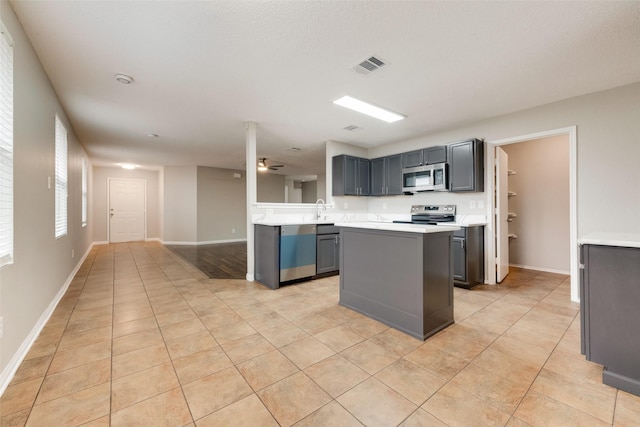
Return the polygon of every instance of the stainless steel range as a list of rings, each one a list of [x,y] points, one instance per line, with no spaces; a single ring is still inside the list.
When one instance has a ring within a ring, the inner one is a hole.
[[[393,221],[396,223],[408,223],[433,225],[440,223],[455,222],[456,205],[413,205],[411,208],[411,221]]]

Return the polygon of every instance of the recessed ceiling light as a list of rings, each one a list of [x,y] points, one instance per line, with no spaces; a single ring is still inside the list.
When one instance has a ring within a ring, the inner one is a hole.
[[[404,119],[406,116],[382,108],[348,96],[344,96],[332,102],[333,103],[384,121],[388,123],[392,123]]]
[[[133,82],[133,78],[127,75],[123,74],[116,74],[115,77],[117,81],[123,84],[130,84]]]
[[[134,164],[124,163],[122,163],[121,166],[124,169],[132,170],[136,168],[138,166]]]

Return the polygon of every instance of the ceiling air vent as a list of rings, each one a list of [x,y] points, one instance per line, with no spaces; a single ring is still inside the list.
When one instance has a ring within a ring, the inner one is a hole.
[[[386,65],[384,61],[374,56],[371,56],[358,64],[354,67],[353,67],[356,72],[363,74],[369,74],[377,70]]]
[[[343,128],[343,129],[351,132],[355,132],[361,130],[362,130],[362,128],[354,125],[350,125]]]

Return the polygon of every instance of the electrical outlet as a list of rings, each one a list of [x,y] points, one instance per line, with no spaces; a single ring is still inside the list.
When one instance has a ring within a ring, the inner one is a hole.
[[[477,205],[478,209],[484,209],[484,200],[479,200]]]
[[[51,182],[52,184],[51,178],[49,175],[47,181],[47,186],[50,191],[51,188]]]
[[[470,201],[470,207],[471,209],[475,209],[476,207],[476,202],[477,201],[474,200]]]
[[[71,251],[71,257],[74,258],[75,256],[75,252],[73,248]]]
[[[346,202],[343,203],[343,208],[346,209],[348,209],[348,203]]]
[[[3,316],[0,316],[0,339],[2,339],[4,330],[3,323],[4,319]]]
[[[236,229],[234,228],[233,227],[231,231],[233,235],[234,234],[236,233]]]

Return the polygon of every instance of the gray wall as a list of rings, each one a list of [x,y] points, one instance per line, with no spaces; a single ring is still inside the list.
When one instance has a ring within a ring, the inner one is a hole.
[[[570,224],[569,147],[569,138],[565,135],[500,146],[509,156],[509,168],[517,173],[508,177],[508,189],[518,194],[509,198],[509,211],[518,214],[509,225],[509,232],[517,235],[517,239],[510,239],[509,248],[509,256],[510,264],[523,267],[569,273],[570,269],[570,237],[569,228]]]
[[[81,157],[85,154],[34,51],[8,3],[3,0],[0,4],[0,14],[4,23],[14,40],[14,262],[0,270],[0,313],[4,318],[4,335],[1,343],[0,358],[1,380],[5,379],[19,357],[19,350],[37,329],[40,319],[54,301],[79,262],[90,246],[91,240],[92,217],[90,212],[88,227],[81,226]],[[47,189],[47,179],[54,176],[54,118],[57,113],[68,131],[68,171],[69,177],[68,200],[68,235],[56,240],[54,236],[54,189]],[[76,253],[72,259],[72,250]]]
[[[197,167],[197,230],[198,242],[214,242],[230,240],[239,240],[246,239],[246,177],[244,171],[205,167]],[[235,178],[233,174],[239,174],[241,178]]]
[[[160,239],[161,222],[160,221],[160,189],[159,172],[154,170],[127,170],[117,167],[106,167],[94,166],[93,171],[93,184],[91,188],[93,197],[93,206],[94,218],[92,230],[93,230],[93,240],[97,242],[103,242],[108,241],[108,229],[107,225],[108,217],[108,179],[113,178],[136,179],[146,181],[146,205],[147,227],[147,239]]]
[[[302,203],[315,203],[318,198],[317,185],[318,181],[306,181],[302,183]]]
[[[164,172],[164,239],[165,243],[197,243],[197,167],[193,166],[168,166],[163,168]]]
[[[257,201],[264,203],[285,203],[285,175],[262,173],[258,173],[257,180]]]

